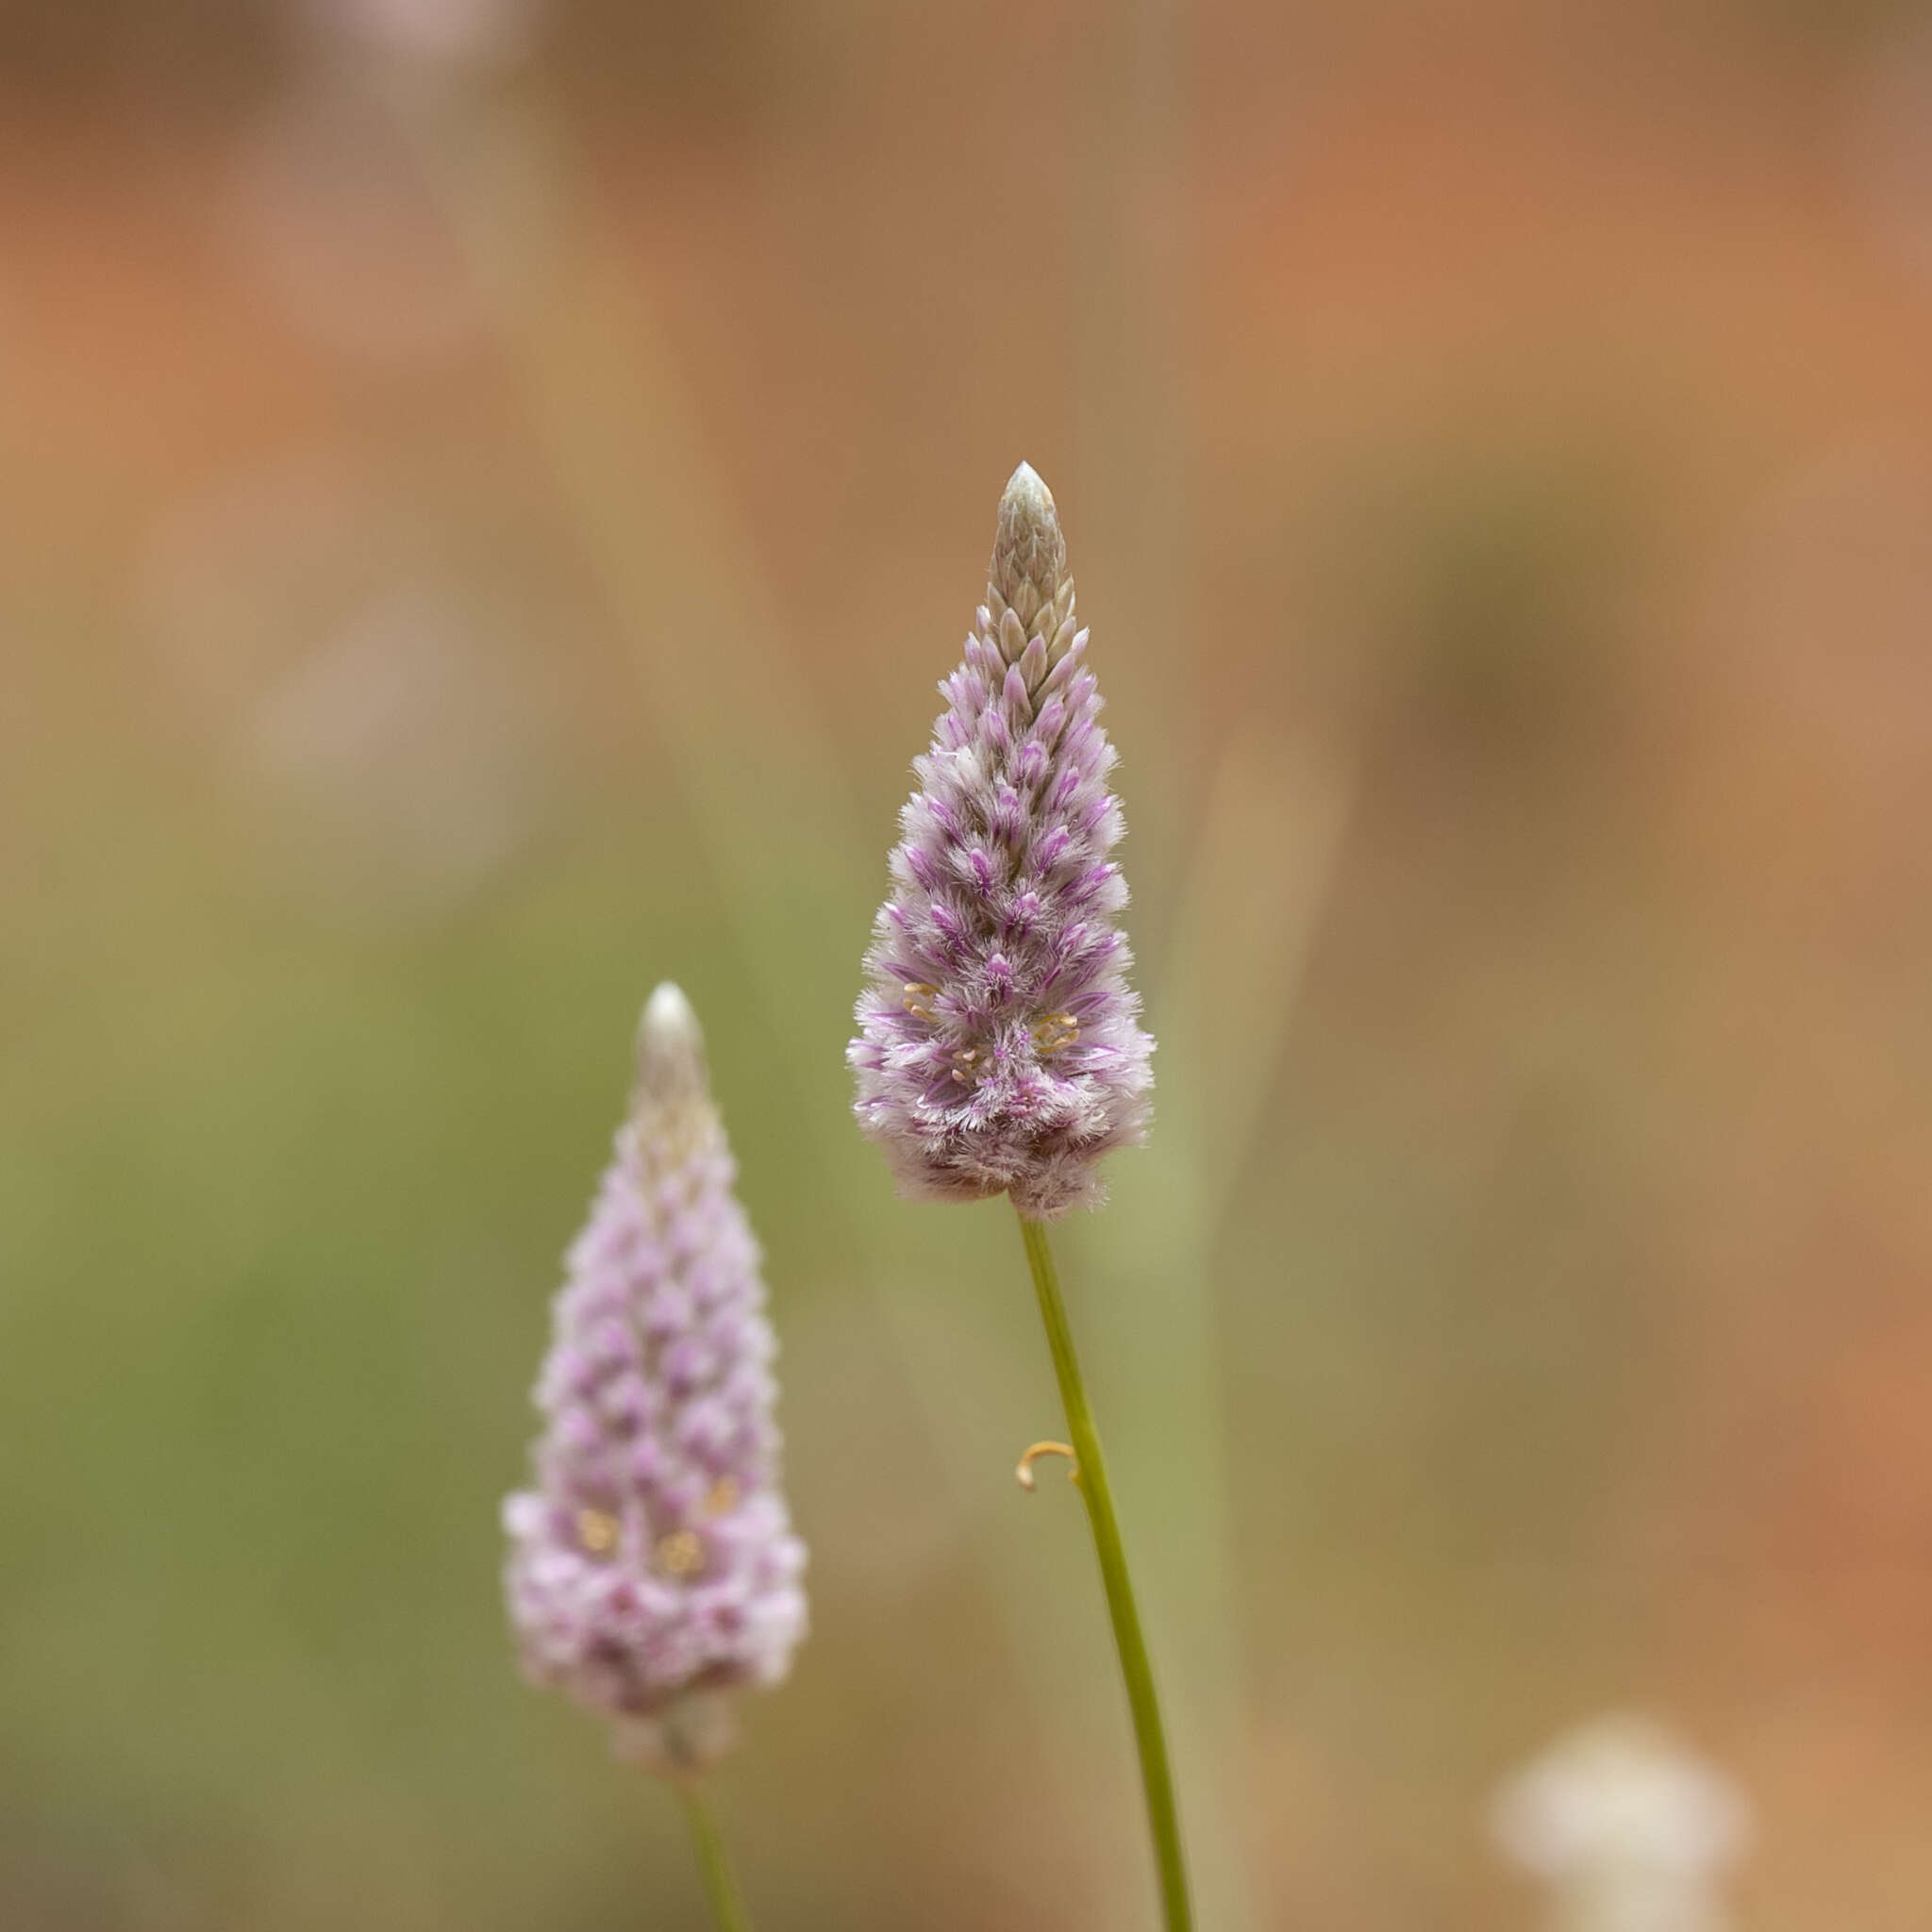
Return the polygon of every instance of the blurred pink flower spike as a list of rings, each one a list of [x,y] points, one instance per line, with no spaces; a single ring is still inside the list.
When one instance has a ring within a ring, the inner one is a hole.
[[[805,1559],[779,1485],[772,1336],[756,1243],[733,1188],[735,1170],[708,1082],[697,1022],[681,991],[667,983],[652,993],[639,1033],[636,1098],[554,1305],[554,1340],[534,1396],[544,1424],[534,1452],[534,1485],[506,1501],[508,1608],[526,1673],[610,1721],[619,1756],[682,1775],[713,1760],[731,1741],[729,1691],[780,1682],[806,1627]]]
[[[1748,1804],[1729,1779],[1690,1754],[1665,1727],[1641,1717],[1614,1713],[1570,1733],[1504,1786],[1493,1804],[1492,1824],[1497,1840],[1513,1862],[1549,1884],[1557,1932],[1724,1932],[1729,1924],[1721,1894],[1722,1876],[1746,1853],[1752,1833]]]

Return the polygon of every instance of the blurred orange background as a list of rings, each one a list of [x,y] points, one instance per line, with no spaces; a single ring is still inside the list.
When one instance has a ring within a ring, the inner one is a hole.
[[[1749,1794],[1758,1837],[1736,1895],[1750,1932],[1917,1932],[1932,1920],[1932,11],[1900,5],[1224,4],[659,8],[510,0],[10,0],[0,54],[0,1924],[67,1928],[700,1925],[675,1807],[608,1762],[595,1724],[518,1683],[500,1615],[496,1499],[521,1476],[547,1298],[622,1104],[636,1008],[669,975],[697,1005],[774,1288],[793,1507],[813,1550],[814,1636],[720,1782],[755,1915],[765,1927],[1114,1927],[1152,1922],[1124,1724],[1078,1512],[1061,1484],[1021,1497],[1012,1457],[1057,1425],[1052,1385],[1005,1210],[907,1206],[849,1123],[841,1049],[895,811],[979,594],[1000,485],[1024,457],[1057,492],[1121,765],[1139,975],[1160,1048],[1156,1130],[1064,1258],[1174,1709],[1205,1926],[1375,1932],[1540,1922],[1485,1824],[1496,1783],[1577,1718],[1629,1704],[1671,1718]]]

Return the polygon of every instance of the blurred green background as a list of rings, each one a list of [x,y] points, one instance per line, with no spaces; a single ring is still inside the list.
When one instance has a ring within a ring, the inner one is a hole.
[[[522,1474],[548,1298],[623,1103],[637,1008],[665,975],[697,1004],[773,1284],[794,1512],[812,1547],[813,1635],[783,1691],[755,1701],[719,1794],[763,1927],[1123,1927],[1150,1922],[1126,1728],[1075,1499],[1016,1491],[1012,1458],[1058,1417],[1008,1214],[903,1205],[850,1124],[841,1046],[894,815],[979,592],[1000,485],[1024,456],[1057,491],[1122,763],[1139,975],[1159,1046],[1157,1131],[1062,1253],[1174,1707],[1206,1925],[1374,1932],[1538,1923],[1484,1825],[1496,1781],[1579,1717],[1632,1703],[1672,1718],[1749,1792],[1759,1824],[1739,1921],[1757,1932],[1919,1932],[1932,1911],[1932,15],[1902,5],[1257,4],[626,7],[509,0],[10,1],[0,37],[0,1924],[55,1928],[699,1927],[702,1909],[675,1806],[608,1760],[597,1725],[517,1679],[499,1609],[497,1500]]]

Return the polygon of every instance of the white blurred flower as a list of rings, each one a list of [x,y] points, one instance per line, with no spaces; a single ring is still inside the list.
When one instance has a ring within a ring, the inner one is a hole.
[[[1904,8],[1878,29],[1853,68],[1843,108],[1843,146],[1846,173],[1858,215],[1870,234],[1896,262],[1932,292],[1932,15]]]
[[[242,142],[236,154],[231,210],[242,264],[291,326],[333,352],[378,362],[408,363],[446,354],[480,337],[485,325],[484,304],[447,212],[427,178],[423,156],[394,114],[375,93],[353,87],[316,85],[276,105]]]
[[[374,52],[401,59],[446,66],[504,65],[519,59],[528,51],[541,10],[536,0],[302,0],[304,10],[318,29],[357,42]]]
[[[443,553],[447,542],[371,471],[340,456],[318,454],[234,473],[213,491],[180,505],[151,533],[135,580],[136,618],[178,709],[172,724],[201,744],[269,840],[280,884],[316,911],[386,924],[437,918],[479,887],[535,836],[548,814],[557,776],[554,711],[524,652],[511,586],[470,584]]]
[[[245,725],[242,747],[261,781],[296,806],[347,866],[338,866],[338,885],[353,883],[357,895],[407,899],[432,912],[467,894],[523,845],[538,814],[538,770],[525,736],[528,705],[504,662],[479,644],[473,620],[453,593],[436,585],[404,583],[369,603],[265,694]]]
[[[1501,1789],[1491,1818],[1497,1840],[1514,1862],[1550,1884],[1560,1932],[1721,1932],[1727,1924],[1720,1893],[1720,1877],[1747,1849],[1751,1831],[1747,1803],[1727,1778],[1691,1755],[1665,1727],[1641,1717],[1618,1714],[1598,1719],[1565,1737]]]

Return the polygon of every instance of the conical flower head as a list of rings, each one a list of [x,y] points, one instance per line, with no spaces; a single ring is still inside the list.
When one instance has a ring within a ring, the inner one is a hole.
[[[947,701],[901,819],[902,836],[891,858],[891,893],[876,919],[849,1058],[858,1078],[857,1118],[886,1152],[906,1192],[969,1199],[1008,1191],[1023,1214],[1043,1220],[1101,1198],[1098,1158],[1145,1134],[1152,1045],[1126,978],[1130,951],[1116,921],[1128,894],[1112,853],[1124,825],[1108,780],[1117,757],[1099,722],[1100,704],[1053,498],[1041,478],[1023,463],[1003,495],[988,588],[959,668],[939,687]]]
[[[508,1611],[527,1674],[618,1722],[620,1748],[662,1762],[707,1757],[720,1738],[716,1701],[700,1694],[782,1679],[806,1624],[803,1546],[793,1535],[779,1481],[771,1332],[756,1244],[733,1188],[735,1168],[709,1092],[697,1024],[681,991],[667,983],[652,995],[639,1031],[636,1097],[554,1304],[554,1338],[534,1396],[544,1424],[533,1453],[534,1486],[507,1499]]]

